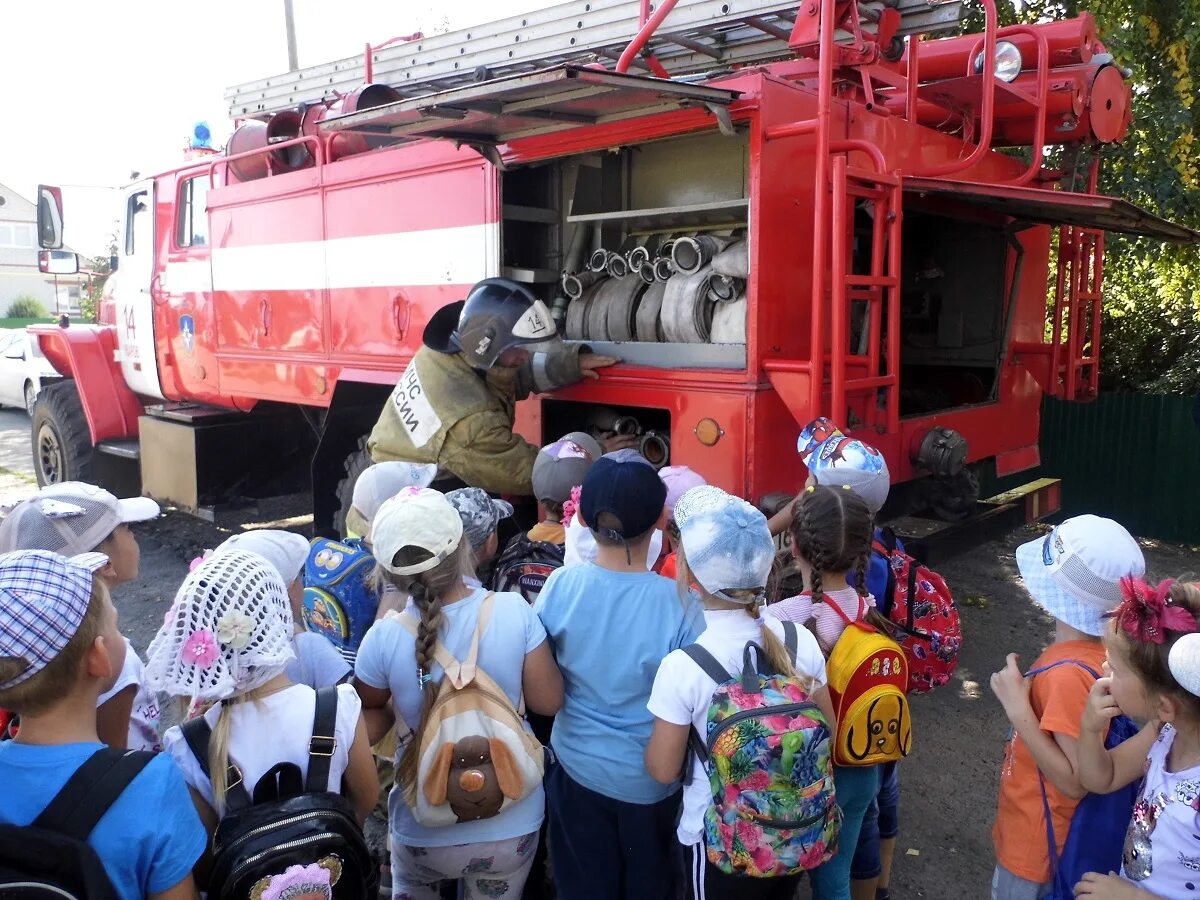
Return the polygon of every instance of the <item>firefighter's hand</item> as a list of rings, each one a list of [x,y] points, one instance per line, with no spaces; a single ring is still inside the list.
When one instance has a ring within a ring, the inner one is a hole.
[[[582,378],[599,379],[599,374],[596,370],[614,365],[621,361],[617,358],[588,353],[583,353],[577,358]]]

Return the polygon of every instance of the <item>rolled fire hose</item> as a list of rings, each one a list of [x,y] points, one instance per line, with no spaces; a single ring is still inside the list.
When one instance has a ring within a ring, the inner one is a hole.
[[[712,266],[714,273],[746,281],[749,275],[748,244],[744,239],[729,245],[712,259]]]
[[[726,275],[714,274],[710,283],[708,296],[715,303],[727,303],[735,300],[744,291],[744,281]]]
[[[607,281],[601,280],[584,289],[582,296],[570,302],[567,309],[565,329],[565,337],[570,340],[587,340],[586,325],[588,318],[588,312],[596,293]]]
[[[589,429],[598,434],[616,434],[629,436],[640,434],[642,430],[639,420],[632,416],[623,416],[610,408],[600,408],[593,411],[588,420]]]
[[[706,267],[699,272],[691,274],[678,273],[667,282],[660,318],[664,336],[668,342],[706,343],[709,339],[714,304],[707,298],[712,275],[711,269]]]
[[[647,284],[635,275],[619,280],[620,289],[614,291],[608,301],[607,330],[609,341],[633,341],[635,334],[635,319],[640,300],[648,288]]]
[[[569,299],[574,300],[582,296],[584,290],[604,277],[602,273],[590,271],[575,273],[564,273],[561,281],[562,291]]]
[[[618,301],[633,287],[642,287],[640,279],[609,278],[599,283],[587,312],[585,323],[585,339],[600,341],[610,340],[608,325],[609,310],[612,304]]]
[[[678,238],[671,247],[671,257],[677,271],[687,274],[696,273],[709,264],[715,255],[720,252],[731,242],[731,238],[714,236],[710,234],[703,234],[692,237]]]
[[[635,340],[643,342],[660,342],[664,340],[660,320],[660,313],[667,283],[657,281],[644,292],[638,305],[635,316]]]
[[[588,263],[588,269],[593,272],[602,273],[607,272],[608,258],[608,251],[601,249],[597,249],[590,255]]]
[[[629,267],[624,256],[619,253],[613,252],[608,254],[606,266],[606,270],[609,276],[614,279],[622,278],[627,275],[629,271]]]
[[[717,304],[713,314],[711,328],[711,343],[718,344],[746,344],[746,336],[747,298],[743,292],[734,302],[722,303]]]
[[[643,434],[639,446],[639,453],[657,470],[667,465],[670,457],[670,436],[650,429]]]

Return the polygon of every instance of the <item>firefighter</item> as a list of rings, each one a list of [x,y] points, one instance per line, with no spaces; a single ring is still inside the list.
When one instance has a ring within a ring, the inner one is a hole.
[[[507,279],[491,278],[474,285],[466,300],[446,305],[436,312],[423,333],[423,343],[401,377],[370,436],[368,448],[374,462],[398,460],[439,465],[438,489],[467,486],[478,487],[494,494],[531,495],[531,472],[539,448],[513,433],[515,403],[526,396],[570,385],[584,378],[598,378],[597,370],[614,364],[619,360],[586,352],[582,346],[557,342],[531,351],[524,346],[556,339],[556,327],[547,307],[526,288]],[[632,438],[613,435],[604,440],[606,450],[629,446]]]

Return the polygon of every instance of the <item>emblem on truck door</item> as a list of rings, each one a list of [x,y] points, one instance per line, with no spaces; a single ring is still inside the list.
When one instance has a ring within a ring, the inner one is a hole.
[[[182,315],[179,321],[179,329],[185,351],[189,354],[194,353],[195,329],[193,317],[189,315]]]

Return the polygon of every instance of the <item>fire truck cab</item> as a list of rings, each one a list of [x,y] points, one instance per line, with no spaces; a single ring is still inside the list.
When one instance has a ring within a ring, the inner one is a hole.
[[[892,511],[931,506],[944,517],[968,515],[978,498],[978,471],[1008,475],[1037,465],[1040,401],[1047,394],[1087,401],[1098,391],[1101,285],[1105,230],[1191,243],[1197,235],[1096,190],[1103,146],[1121,139],[1130,125],[1130,91],[1089,17],[1000,29],[990,0],[983,33],[935,39],[928,35],[958,27],[959,3],[738,0],[667,0],[652,12],[644,0],[621,0],[600,10],[577,0],[524,17],[369,51],[354,59],[230,89],[237,129],[225,150],[125,188],[118,269],[107,285],[98,325],[34,328],[44,353],[68,380],[43,392],[34,413],[32,438],[39,482],[101,478],[133,464],[148,495],[197,512],[240,499],[312,489],[316,531],[330,533],[364,459],[363,442],[418,345],[430,315],[484,277],[501,275],[526,284],[556,310],[561,336],[623,360],[599,379],[519,404],[518,431],[537,444],[578,428],[636,433],[649,460],[693,466],[711,482],[755,500],[799,485],[795,436],[810,419],[824,414],[885,453],[896,488]],[[61,247],[61,201],[46,187],[40,199],[42,246]]]

